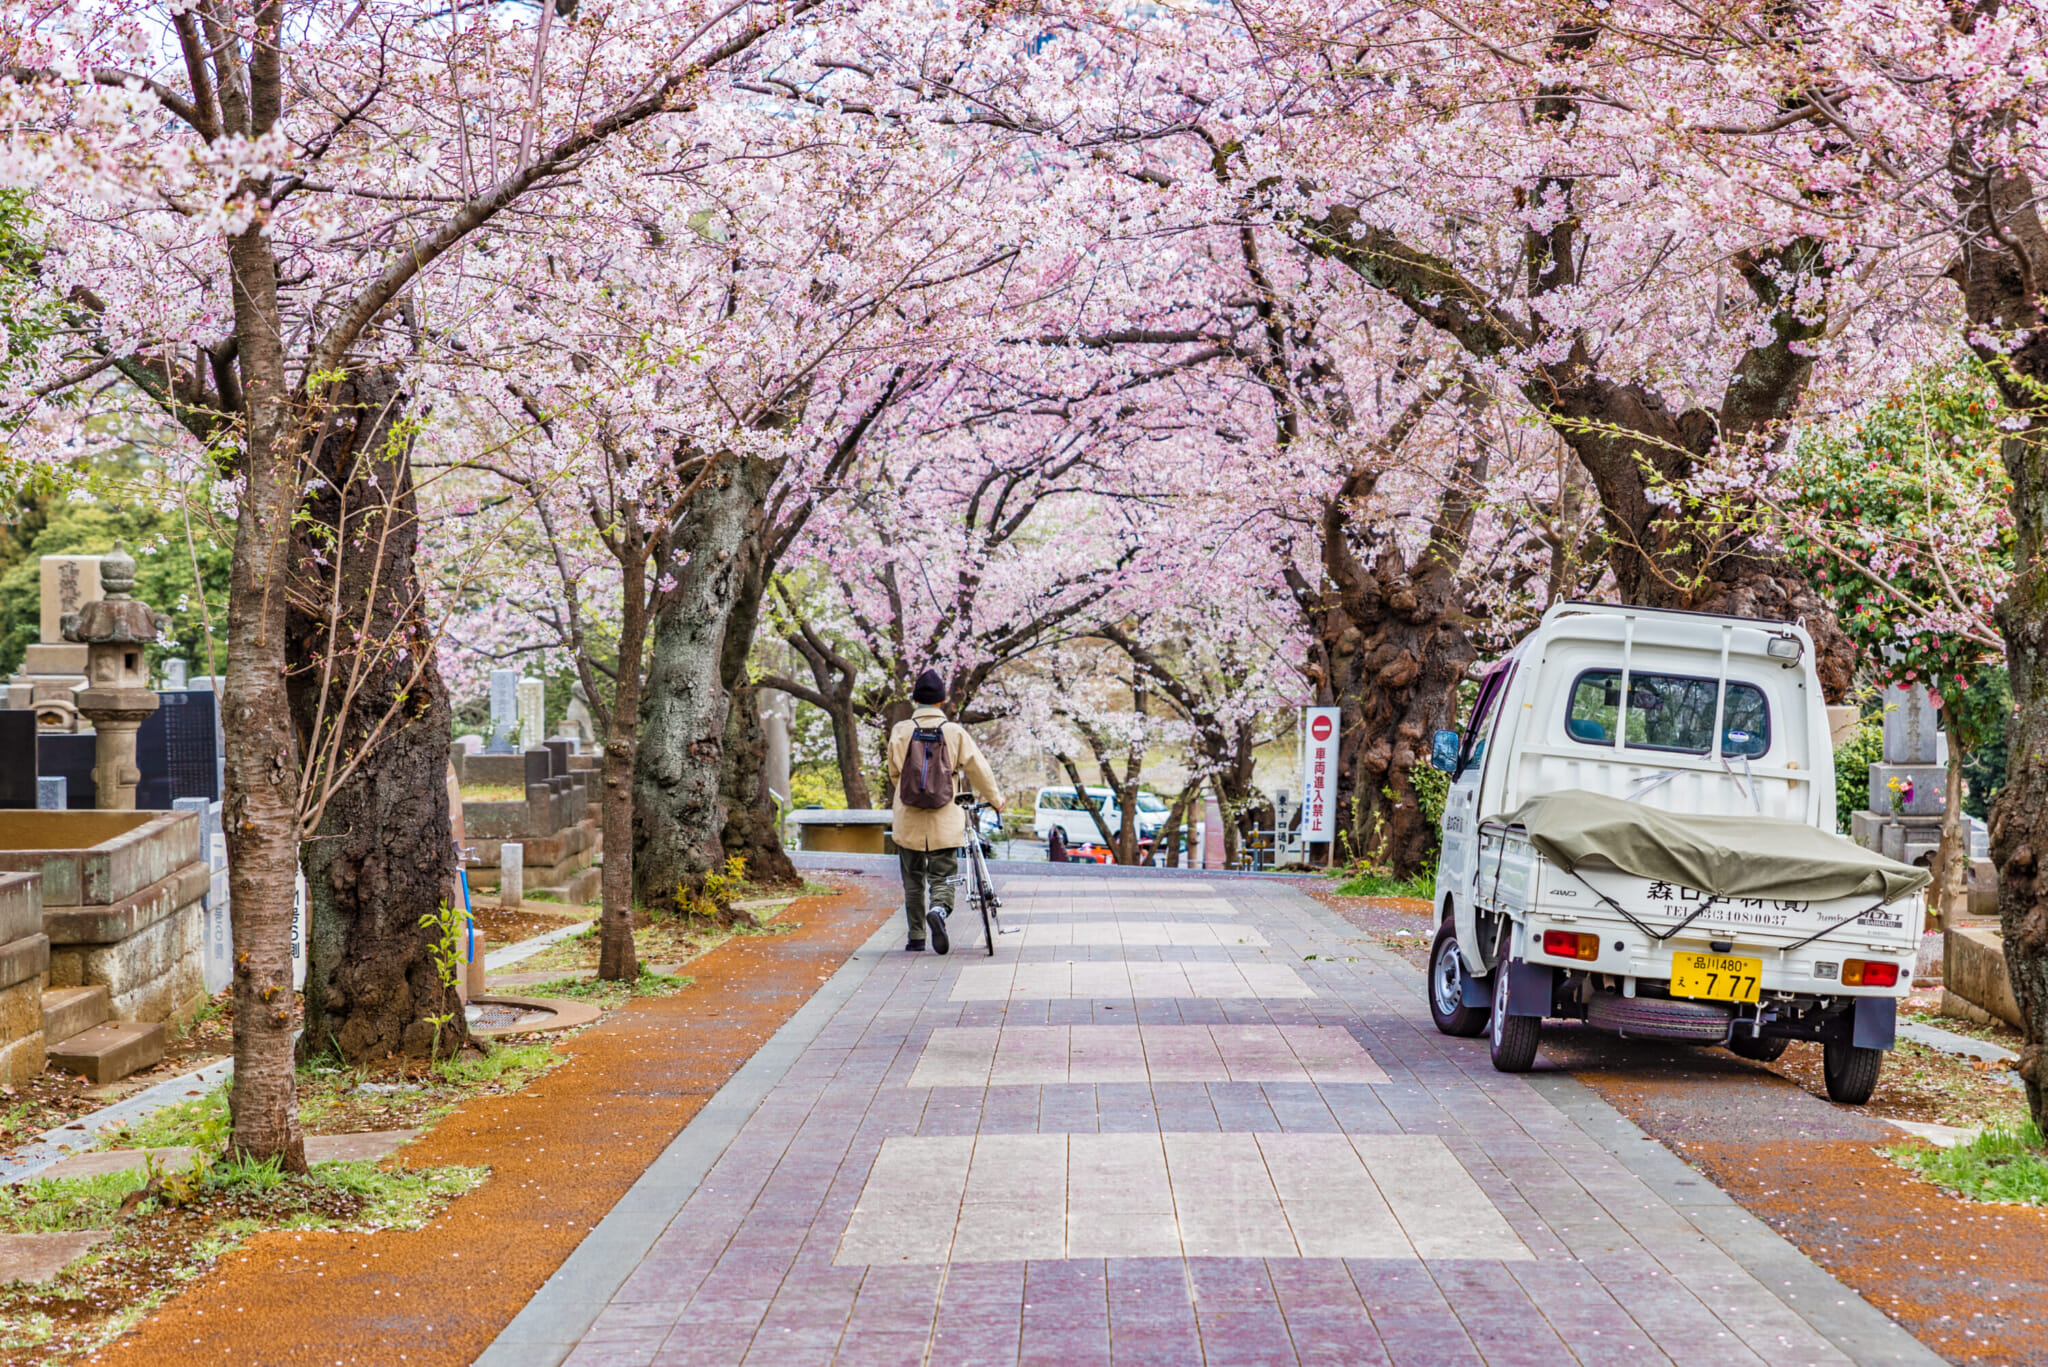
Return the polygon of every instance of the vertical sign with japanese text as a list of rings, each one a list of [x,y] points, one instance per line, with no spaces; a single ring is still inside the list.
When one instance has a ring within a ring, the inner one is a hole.
[[[1334,837],[1339,710],[1335,707],[1309,707],[1304,709],[1305,717],[1303,761],[1303,781],[1302,839],[1309,842],[1328,842]]]

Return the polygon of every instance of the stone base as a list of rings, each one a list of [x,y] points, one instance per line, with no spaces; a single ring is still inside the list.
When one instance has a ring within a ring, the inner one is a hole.
[[[110,1014],[116,1021],[158,1021],[181,1024],[195,1014],[208,997],[204,981],[202,903],[195,899],[177,911],[112,944],[66,944],[52,947],[49,983],[54,987],[105,985],[110,993]]]
[[[1944,1011],[1951,996],[2015,1028],[2024,1029],[2007,969],[2001,935],[1994,929],[1963,926],[1945,931],[1943,961]]]
[[[1895,811],[1904,816],[1938,816],[1945,810],[1946,770],[1945,765],[1871,764],[1869,771],[1869,810],[1882,814]],[[1895,803],[1889,784],[1894,779],[1911,782],[1913,791],[1910,801]]]
[[[0,1042],[0,1082],[14,1084],[41,1074],[46,1066],[45,1037],[42,1026],[42,975],[38,974],[0,991]]]
[[[478,839],[471,847],[471,864],[466,868],[472,893],[496,891],[500,885],[498,866],[500,845],[507,843],[519,843],[525,855],[523,882],[526,888],[564,891],[571,901],[583,905],[595,890],[595,878],[587,878],[602,847],[602,837],[592,822],[544,836],[513,842]]]

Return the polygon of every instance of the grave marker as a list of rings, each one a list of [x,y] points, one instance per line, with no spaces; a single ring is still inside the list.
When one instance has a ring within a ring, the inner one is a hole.
[[[511,670],[492,670],[490,676],[490,736],[486,753],[502,754],[514,752],[514,737],[518,722],[518,695],[519,674]]]
[[[0,709],[0,809],[34,809],[38,804],[36,753],[36,715],[32,710]]]
[[[517,704],[520,744],[523,749],[531,749],[541,744],[545,736],[545,696],[543,680],[521,677],[517,687]]]

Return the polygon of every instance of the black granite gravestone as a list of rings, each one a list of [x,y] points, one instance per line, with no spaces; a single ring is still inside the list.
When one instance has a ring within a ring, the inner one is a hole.
[[[67,810],[93,810],[96,803],[96,786],[93,775],[96,759],[97,736],[93,734],[43,733],[37,737],[37,772],[44,776],[61,776],[67,780]]]
[[[36,805],[37,754],[35,713],[29,709],[0,709],[0,809],[34,809]]]
[[[160,708],[142,723],[137,739],[137,764],[142,776],[137,789],[137,808],[143,810],[169,810],[176,798],[202,798],[212,802],[220,797],[216,762],[217,695],[209,690],[159,692]]]

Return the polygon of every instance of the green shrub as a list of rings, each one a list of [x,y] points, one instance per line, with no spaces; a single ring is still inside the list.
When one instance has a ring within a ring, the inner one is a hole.
[[[1869,793],[1869,767],[1882,760],[1882,724],[1876,720],[1868,720],[1859,724],[1834,750],[1835,778],[1838,830],[1844,835],[1850,831],[1852,813],[1866,809]]]
[[[1974,1141],[1939,1150],[1908,1146],[1893,1150],[1894,1157],[1932,1182],[1972,1200],[2048,1205],[2048,1146],[2035,1122],[2028,1118],[2017,1124],[1988,1126]]]

